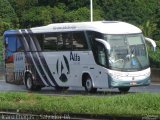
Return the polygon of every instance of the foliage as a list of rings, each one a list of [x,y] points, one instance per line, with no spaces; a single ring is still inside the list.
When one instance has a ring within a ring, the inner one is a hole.
[[[2,42],[3,39],[1,35],[0,38],[0,66],[3,60],[2,56],[3,58],[3,40]]]
[[[22,25],[22,26],[26,26],[28,29],[28,27],[37,26],[44,25],[48,24],[52,22],[51,8],[49,7],[34,7],[30,9],[26,11],[25,11],[22,17],[23,24]]]
[[[4,31],[8,29],[24,28],[28,28],[38,26],[46,25],[52,23],[69,22],[86,21],[90,21],[90,0],[63,0],[65,1],[59,0],[0,0],[0,37]],[[130,23],[140,27],[142,30],[145,36],[149,37],[157,41],[158,43],[160,40],[160,0],[93,0],[94,16],[94,20],[112,20],[129,22]],[[154,53],[153,52],[149,52],[151,59],[154,65],[154,57],[159,60],[158,52]]]
[[[65,6],[62,7],[64,7],[62,10],[62,8],[58,6],[58,7],[55,6],[52,10],[52,21],[55,23],[61,22],[61,23],[65,22]]]
[[[8,0],[12,6],[16,13],[19,18],[20,20],[21,18],[21,17],[26,10],[28,10],[37,5],[37,0]]]
[[[19,23],[18,25],[18,19],[14,10],[10,4],[7,0],[0,0],[0,37],[5,30],[18,27]]]
[[[160,58],[159,60],[160,54],[160,41],[158,41],[156,42],[157,46],[156,51],[155,53],[151,48],[148,48],[149,53],[149,57],[151,65],[151,67],[158,68],[160,68]],[[158,58],[158,59],[157,60],[157,58]]]
[[[4,31],[11,28],[9,23],[5,22],[3,22],[0,18],[1,23],[0,21],[0,37],[2,35]]]
[[[71,22],[72,21],[85,21],[89,20],[90,16],[89,15],[89,9],[88,9],[85,7],[81,8],[77,9],[79,10],[74,10],[70,12],[68,12],[65,16],[67,21]]]
[[[156,1],[152,0],[147,0],[147,3],[146,0],[106,0],[100,0],[104,2],[99,2],[102,4],[103,8],[104,11],[106,12],[105,19],[110,20],[120,20],[129,22],[133,24],[138,25],[143,24],[143,22],[149,19],[150,19],[151,16],[153,16],[153,14],[155,11]]]
[[[143,32],[143,33],[146,37],[150,37],[153,38],[153,33],[155,32],[157,28],[155,27],[157,26],[155,22],[154,24],[151,20],[148,20],[143,23],[143,24],[139,26]]]
[[[1,92],[0,95],[0,110],[4,110],[8,111],[9,110],[13,110],[21,112],[26,113],[46,114],[50,114],[50,113],[54,114],[71,113],[84,114],[101,115],[122,116],[137,116],[156,115],[160,116],[160,95],[158,94],[144,93],[139,93],[129,94],[114,96],[83,96],[79,95],[75,96],[51,96],[41,95],[30,93],[26,93],[20,92],[22,93],[12,92]]]

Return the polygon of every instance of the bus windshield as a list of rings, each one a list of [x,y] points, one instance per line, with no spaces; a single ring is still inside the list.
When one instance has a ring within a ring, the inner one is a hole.
[[[109,66],[111,69],[125,71],[133,71],[142,70],[148,67],[149,67],[149,62],[147,53],[145,44],[144,39],[142,34],[132,34],[128,35],[105,35],[105,39],[110,45],[111,49],[109,53],[108,60],[109,58]]]

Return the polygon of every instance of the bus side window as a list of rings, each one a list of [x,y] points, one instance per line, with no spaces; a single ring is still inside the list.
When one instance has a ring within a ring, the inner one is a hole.
[[[15,36],[9,36],[5,38],[6,48],[8,51],[12,52],[16,52],[16,42],[17,40]]]
[[[38,41],[37,46],[39,46],[38,52],[39,51],[43,51],[44,49],[44,34],[37,34],[33,35],[33,38],[37,39],[35,40]]]
[[[106,56],[107,58],[106,54],[106,50],[103,44],[98,42],[96,42],[96,57],[97,55],[96,59],[98,60],[95,60],[99,63],[98,64],[106,67],[107,65]]]
[[[103,37],[101,33],[90,31],[88,31],[87,34],[91,47],[91,48],[93,52],[94,58],[96,63],[102,66],[108,67],[109,65],[108,60],[107,56],[108,58],[107,52],[105,46],[101,43],[98,42],[94,39],[98,38],[103,39]]]
[[[87,31],[87,35],[92,49],[94,51],[96,45],[95,42],[95,38],[103,39],[102,34],[97,32],[91,31]]]
[[[21,42],[21,37],[19,36],[17,36],[16,46],[16,50],[17,52],[21,52],[25,50],[24,49]]]
[[[63,42],[62,33],[58,33],[57,36],[57,50],[63,50]]]
[[[43,47],[44,45],[44,51],[53,51],[57,50],[57,42],[58,38],[56,33],[50,33],[48,34],[44,34],[44,39],[43,44],[44,42]]]
[[[88,49],[87,42],[85,37],[84,32],[74,32],[73,35],[73,50],[81,50]]]
[[[5,53],[6,57],[5,55],[5,61],[8,63],[12,63],[13,61],[13,55],[16,51],[16,42],[17,40],[15,35],[12,36],[12,35],[5,37],[5,49],[6,55]]]
[[[62,33],[63,45],[62,51],[63,50],[72,50],[72,32],[68,32],[66,33]]]

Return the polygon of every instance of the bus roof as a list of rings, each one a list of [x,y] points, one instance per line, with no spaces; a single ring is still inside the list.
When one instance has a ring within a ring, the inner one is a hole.
[[[65,31],[63,32],[68,31],[79,31],[83,30],[85,31],[87,30],[100,32],[106,34],[127,34],[140,33],[142,32],[139,28],[135,26],[125,22],[115,21],[96,21],[94,22],[85,22],[69,23],[62,23],[50,24],[46,26],[31,28],[31,29],[33,33],[46,32],[56,32]]]
[[[15,34],[19,31],[15,30],[8,30],[6,31],[5,31],[3,35],[5,36],[6,35],[10,35]]]
[[[95,31],[106,34],[127,34],[142,33],[142,31],[137,27],[131,24],[125,22],[115,21],[95,21],[93,22],[85,22],[69,23],[57,23],[51,24],[44,26],[31,28],[29,31],[29,32],[36,33],[42,33],[55,32],[59,32],[76,31]],[[7,33],[14,34],[14,33],[16,34],[17,32],[13,30],[14,31],[10,31],[9,29],[8,33],[6,30],[5,34]],[[24,29],[23,30],[24,32]]]

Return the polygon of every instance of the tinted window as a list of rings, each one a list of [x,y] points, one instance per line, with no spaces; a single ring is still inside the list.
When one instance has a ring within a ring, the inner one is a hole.
[[[5,40],[5,44],[6,50],[10,51],[11,52],[15,52],[16,50],[16,40],[17,42],[16,36],[8,36],[10,37],[6,37]]]
[[[59,35],[62,36],[62,41],[61,39],[57,42],[60,44],[63,43],[61,49],[59,44],[58,47],[59,49],[57,50],[72,50],[72,38],[73,40],[72,32],[65,32],[67,33],[63,33]]]
[[[100,56],[104,56],[104,47],[101,43],[99,43],[94,39],[98,38],[103,39],[103,38],[102,34],[97,32],[91,31],[87,31],[87,36],[89,40],[91,47],[91,48],[93,52],[94,58],[97,64],[104,66],[106,66],[105,63],[106,65],[106,61],[104,61],[104,57],[100,57]],[[101,50],[102,48],[103,50]]]
[[[96,60],[99,65],[107,67],[108,65],[106,59],[107,61],[106,56],[107,58],[106,54],[106,50],[103,44],[98,42],[96,42],[96,54],[97,52],[96,57],[97,55]]]
[[[34,35],[34,39],[36,42],[35,43],[37,47],[38,45],[38,51],[42,51],[44,47],[44,34],[36,34]]]
[[[85,32],[74,32],[73,35],[73,49],[77,50],[82,49],[87,49],[88,47],[87,46],[86,39],[84,33]]]
[[[53,50],[57,50],[57,41],[58,39],[57,34],[44,34],[43,48],[43,50],[48,51]]]
[[[53,51],[57,50],[61,51],[72,50],[80,50],[84,49],[83,50],[88,48],[87,45],[87,43],[84,32],[62,32],[60,33],[51,33],[37,34],[36,37],[39,42],[39,44],[42,50],[47,51]]]
[[[17,42],[16,40],[17,43],[16,48],[17,50],[15,51],[21,52],[19,51],[24,51],[24,49],[21,42],[22,40],[21,41],[22,37],[21,36],[17,36]]]
[[[16,42],[17,40],[15,35],[13,36],[9,36],[5,37],[5,61],[8,63],[12,63],[13,61],[13,55],[15,51],[16,53]]]

